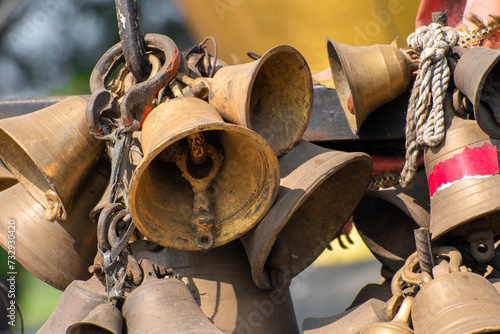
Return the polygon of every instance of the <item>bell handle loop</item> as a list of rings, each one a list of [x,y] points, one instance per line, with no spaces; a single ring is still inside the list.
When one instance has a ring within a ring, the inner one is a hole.
[[[415,272],[419,269],[420,264],[420,260],[417,252],[411,254],[405,262],[404,266],[401,268],[403,269],[401,273],[402,278],[406,283],[418,286],[420,286],[425,283],[429,282],[432,278],[429,273],[423,272],[419,273]]]
[[[155,51],[163,52],[165,56],[165,61],[162,67],[154,77],[138,84],[129,89],[124,97],[120,107],[121,116],[123,125],[128,127],[132,125],[134,120],[134,116],[140,119],[141,126],[150,111],[151,113],[154,96],[173,79],[174,79],[180,65],[180,53],[178,47],[169,37],[158,34],[147,34],[144,39],[147,49]]]
[[[58,219],[62,220],[66,220],[67,217],[66,212],[58,195],[52,190],[47,190],[45,193],[45,197],[47,202],[46,207],[46,214],[45,218],[50,221],[53,221]]]
[[[462,263],[462,258],[461,254],[459,250],[453,247],[449,246],[441,246],[437,247],[436,252],[438,257],[445,257],[449,259],[449,265],[450,271],[451,273],[456,272],[460,272],[459,266],[460,267]]]
[[[392,321],[397,322],[408,324],[410,318],[411,310],[413,303],[414,297],[410,296],[406,296],[408,297],[405,297],[397,313],[393,319]]]

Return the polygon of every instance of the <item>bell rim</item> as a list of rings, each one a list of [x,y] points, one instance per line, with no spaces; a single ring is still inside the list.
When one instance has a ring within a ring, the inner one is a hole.
[[[145,224],[141,219],[135,204],[135,199],[139,182],[151,161],[155,158],[167,147],[191,134],[206,131],[220,130],[221,131],[230,131],[246,135],[253,140],[258,142],[260,147],[265,147],[265,155],[267,159],[268,165],[275,165],[268,169],[274,173],[271,175],[267,175],[267,180],[266,185],[270,185],[269,189],[271,190],[266,204],[261,206],[258,211],[255,212],[251,219],[244,219],[253,222],[252,224],[243,224],[241,220],[238,226],[245,226],[230,238],[225,239],[215,238],[213,248],[221,246],[242,236],[254,227],[264,216],[273,204],[278,192],[279,184],[279,164],[276,156],[267,142],[262,137],[252,130],[235,124],[220,122],[213,122],[208,125],[204,124],[199,125],[186,129],[166,138],[161,144],[156,145],[150,149],[137,166],[131,178],[127,199],[130,213],[138,229],[148,237],[152,241],[164,247],[171,247],[179,250],[192,251],[200,251],[194,240],[190,246],[182,243],[176,243],[174,239],[168,243],[161,239],[157,238],[150,224]],[[148,229],[143,228],[150,225]]]

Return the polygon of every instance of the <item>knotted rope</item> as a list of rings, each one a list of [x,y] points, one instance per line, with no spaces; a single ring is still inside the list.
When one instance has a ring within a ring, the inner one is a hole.
[[[443,102],[450,79],[450,72],[446,57],[451,48],[457,44],[459,36],[457,31],[450,27],[444,27],[436,23],[431,23],[430,25],[420,27],[408,37],[407,42],[408,46],[420,55],[419,71],[412,90],[407,113],[406,136],[406,162],[401,174],[400,183],[403,187],[409,187],[413,183],[417,170],[418,145],[436,146],[440,144],[445,135],[444,126],[444,115]]]

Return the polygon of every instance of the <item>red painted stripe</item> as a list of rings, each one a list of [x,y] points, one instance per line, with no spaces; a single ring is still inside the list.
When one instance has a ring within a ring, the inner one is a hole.
[[[429,175],[428,180],[430,196],[432,197],[440,187],[446,184],[458,181],[462,179],[466,176],[490,176],[499,173],[499,168],[497,148],[489,143],[484,143],[483,146],[472,148],[467,147],[460,153],[434,166],[433,170]]]

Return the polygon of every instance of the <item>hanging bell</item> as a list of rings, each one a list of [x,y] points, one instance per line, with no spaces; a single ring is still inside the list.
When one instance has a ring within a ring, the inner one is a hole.
[[[158,252],[148,251],[147,242],[140,240],[131,245],[133,254],[138,258],[149,258],[153,262],[166,268],[171,268],[174,273],[183,278],[192,294],[204,313],[214,325],[225,333],[253,333],[258,334],[277,333],[298,334],[299,332],[292,301],[289,290],[281,292],[274,290],[265,290],[257,288],[252,281],[250,267],[244,249],[239,239],[207,252],[199,252],[183,251],[170,248],[164,248]]]
[[[12,173],[26,189],[46,210],[45,217],[49,220],[65,220],[73,198],[97,161],[104,149],[104,143],[93,138],[88,129],[85,114],[87,101],[79,97],[69,97],[53,105],[35,112],[20,116],[0,120],[0,157]]]
[[[70,283],[62,295],[57,305],[47,321],[44,324],[37,333],[40,334],[66,333],[66,330],[73,324],[83,320],[99,305],[107,302],[107,296],[104,285],[94,276],[87,281],[76,280]]]
[[[327,51],[336,91],[348,122],[353,133],[357,134],[362,124],[369,114],[382,105],[395,99],[409,88],[412,72],[410,60],[399,48],[389,45],[376,45],[360,47],[347,46],[334,41],[327,37]]]
[[[0,192],[4,190],[9,188],[14,185],[17,184],[17,180],[8,169],[4,166],[2,162],[0,160]]]
[[[128,195],[130,214],[138,229],[150,240],[162,246],[185,250],[205,250],[222,245],[241,236],[254,226],[270,208],[278,192],[279,170],[277,158],[267,143],[253,131],[237,125],[225,123],[214,108],[201,99],[185,97],[167,101],[154,109],[143,124],[141,139],[144,156],[135,170],[131,180]],[[204,161],[198,164],[195,159],[203,157],[203,152],[207,153]]]
[[[412,313],[413,326],[416,334],[433,334],[442,333],[451,334],[498,333],[500,329],[500,295],[495,288],[486,278],[471,272],[461,272],[457,266],[448,265],[449,272],[441,272],[438,277],[434,269],[434,279],[422,286],[415,298]]]
[[[105,303],[97,306],[81,321],[71,325],[66,332],[68,334],[122,334],[123,320],[121,312],[111,303]]]
[[[410,314],[412,309],[413,297],[407,296],[403,301],[398,312],[394,318],[389,322],[382,322],[371,324],[364,328],[361,332],[361,334],[411,334],[415,332],[409,327]]]
[[[363,196],[369,183],[372,169],[372,162],[369,156],[363,153],[350,153],[327,149],[302,140],[293,150],[281,157],[279,161],[281,172],[280,187],[276,201],[270,211],[254,229],[241,238],[246,250],[252,269],[252,277],[257,287],[264,289],[284,289],[289,286],[291,279],[312,263],[340,232]]]
[[[208,320],[196,302],[186,284],[175,278],[166,278],[158,279],[152,265],[151,261],[147,260],[143,260],[141,264],[144,270],[144,279],[143,283],[132,291],[126,299],[123,306],[123,315],[126,321],[127,331],[128,334],[135,334],[148,333],[152,334],[161,333],[212,333],[214,334],[223,333]]]
[[[500,59],[500,51],[498,50],[481,47],[469,48],[471,49],[454,48],[461,56],[454,70],[454,82],[457,88],[472,102],[475,118],[480,128],[489,136],[500,140],[500,115],[495,116],[500,106],[500,96],[498,93],[498,85],[500,81],[500,67],[498,63]]]
[[[447,239],[451,239],[457,236],[466,238],[472,230],[480,228],[490,228],[496,237],[500,232],[500,227],[498,223],[500,188],[500,179],[498,157],[499,140],[490,138],[481,130],[476,121],[462,119],[453,113],[451,105],[451,97],[448,93],[445,99],[444,107],[445,113],[445,137],[439,146],[433,147],[425,147],[424,154],[425,168],[427,176],[430,196],[430,230],[433,240],[440,238],[444,244],[446,240],[441,237],[448,234]]]
[[[310,119],[313,101],[312,78],[308,65],[302,55],[294,48],[284,45],[273,48],[264,54],[260,59],[250,63],[232,66],[226,66],[219,69],[211,81],[209,93],[209,103],[214,106],[226,121],[250,128],[263,137],[269,144],[278,156],[282,155],[291,150],[303,135]]]
[[[21,184],[17,184],[5,190],[0,193],[0,245],[8,251],[8,231],[15,229],[16,260],[25,268],[41,280],[60,290],[64,290],[70,282],[77,279],[81,280],[88,279],[90,275],[87,269],[93,262],[96,251],[97,235],[97,225],[89,220],[88,215],[99,199],[109,178],[109,170],[99,163],[75,197],[66,221],[48,221],[45,217],[45,209],[26,190]]]
[[[417,175],[414,185],[411,189],[403,188],[399,185],[378,190],[367,190],[365,196],[356,209],[353,215],[353,220],[360,237],[375,257],[382,265],[381,275],[389,282],[397,270],[403,266],[406,258],[415,252],[414,230],[420,227],[429,227],[429,195],[425,171],[421,170]]]
[[[357,307],[340,314],[334,316],[322,318],[306,318],[302,324],[303,334],[343,334],[358,333],[370,324],[389,321],[388,320],[384,310],[385,302],[375,299],[370,299]]]

